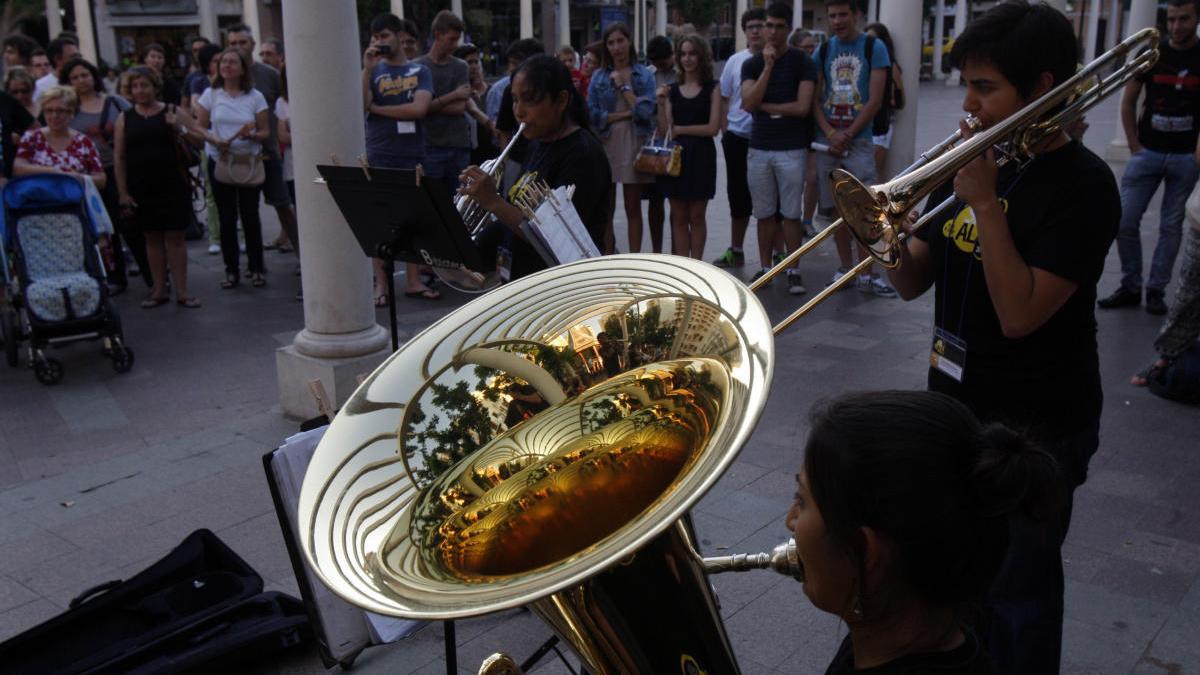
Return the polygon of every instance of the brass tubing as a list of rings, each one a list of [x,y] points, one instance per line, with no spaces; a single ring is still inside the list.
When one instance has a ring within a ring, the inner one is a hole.
[[[824,301],[827,297],[853,281],[860,273],[868,269],[876,260],[869,255],[848,271],[834,283],[828,286],[791,314],[773,327],[772,331],[777,337],[793,323],[807,314],[820,303]]]

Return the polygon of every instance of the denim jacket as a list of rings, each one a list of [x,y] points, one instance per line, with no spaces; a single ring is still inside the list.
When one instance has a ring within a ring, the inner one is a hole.
[[[594,72],[588,90],[587,103],[589,116],[593,129],[601,139],[607,139],[612,132],[606,116],[615,111],[618,93],[612,82],[612,70],[605,68]],[[632,109],[634,126],[637,135],[649,137],[652,131],[655,101],[655,79],[653,74],[648,68],[636,63],[632,68],[631,84],[637,99]]]

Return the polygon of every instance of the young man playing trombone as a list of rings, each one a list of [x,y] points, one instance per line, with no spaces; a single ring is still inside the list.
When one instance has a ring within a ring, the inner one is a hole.
[[[981,418],[1025,430],[1059,461],[1066,503],[1060,512],[1038,523],[1028,518],[1010,520],[1011,551],[988,599],[990,619],[980,630],[1001,674],[1059,672],[1064,589],[1060,549],[1069,524],[1072,491],[1085,480],[1088,460],[1097,448],[1102,399],[1094,313],[1096,286],[1120,219],[1120,201],[1116,183],[1107,164],[1065,133],[1057,132],[1032,148],[1032,155],[997,167],[995,148],[974,159],[931,195],[929,204],[940,204],[953,193],[957,199],[908,241],[900,267],[888,273],[898,293],[907,301],[935,288],[935,311],[928,387],[962,400]],[[1078,51],[1070,22],[1052,7],[1019,1],[999,5],[966,27],[950,55],[968,85],[962,107],[986,128],[997,125],[1069,77],[1076,71]]]

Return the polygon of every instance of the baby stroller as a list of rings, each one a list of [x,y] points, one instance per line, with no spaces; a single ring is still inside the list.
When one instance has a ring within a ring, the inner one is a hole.
[[[0,323],[6,362],[14,369],[19,364],[21,342],[28,341],[26,355],[38,381],[46,385],[57,384],[65,374],[61,362],[46,355],[47,346],[80,340],[103,340],[104,351],[118,374],[132,369],[134,353],[125,346],[119,314],[109,294],[99,243],[100,234],[88,202],[89,197],[99,203],[99,194],[72,175],[42,174],[11,180],[2,192],[0,215],[0,265],[3,269],[0,305]]]

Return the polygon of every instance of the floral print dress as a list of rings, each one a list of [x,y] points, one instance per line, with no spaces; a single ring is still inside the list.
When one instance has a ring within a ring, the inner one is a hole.
[[[92,141],[84,134],[73,132],[72,138],[65,151],[57,152],[51,147],[46,136],[41,128],[36,128],[25,133],[20,140],[16,156],[38,166],[55,167],[67,172],[81,174],[103,173],[103,169],[98,151]]]

